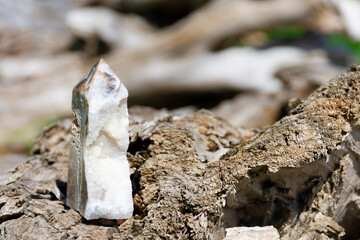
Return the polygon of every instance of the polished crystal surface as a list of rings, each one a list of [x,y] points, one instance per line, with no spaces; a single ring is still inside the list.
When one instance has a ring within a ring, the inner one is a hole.
[[[127,100],[128,94],[127,90],[105,61],[101,59],[83,78],[73,89],[72,106],[74,117],[70,142],[70,154],[68,175],[66,204],[77,211],[88,220],[101,218],[108,219],[126,219],[132,216],[133,208],[132,192],[128,161],[127,162],[126,154],[129,143]]]

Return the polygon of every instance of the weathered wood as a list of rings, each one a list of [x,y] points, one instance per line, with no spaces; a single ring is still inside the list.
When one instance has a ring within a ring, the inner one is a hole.
[[[61,193],[58,188],[63,189],[66,178],[70,121],[61,122],[45,131],[34,151],[34,156],[14,170],[12,177],[0,192],[0,239],[30,238],[45,239],[62,239],[87,238],[106,239],[110,237],[120,239],[218,239],[225,236],[225,228],[239,226],[263,226],[272,225],[278,229],[282,239],[338,239],[345,234],[351,238],[358,238],[359,195],[360,179],[359,143],[360,115],[360,66],[354,66],[350,71],[339,75],[315,92],[289,115],[249,140],[240,140],[249,136],[242,136],[239,131],[208,111],[201,111],[186,115],[175,115],[165,111],[153,112],[146,110],[143,115],[131,116],[130,139],[128,157],[132,175],[135,215],[122,223],[107,221],[86,221],[75,212],[66,208],[61,201]],[[131,113],[142,112],[138,110]]]

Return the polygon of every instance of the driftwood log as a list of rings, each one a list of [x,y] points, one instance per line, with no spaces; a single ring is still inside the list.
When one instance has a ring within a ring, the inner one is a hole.
[[[124,222],[104,220],[86,221],[75,211],[67,208],[63,203],[67,174],[70,119],[60,122],[46,130],[33,151],[34,156],[14,169],[12,175],[0,191],[0,239],[198,239],[220,239],[224,237],[226,228],[240,226],[274,226],[279,232],[282,239],[359,239],[360,214],[360,66],[354,66],[347,72],[339,75],[316,91],[305,101],[297,106],[290,114],[262,132],[255,135],[237,129],[209,111],[203,110],[190,114],[182,114],[138,108],[130,111],[130,145],[128,151],[128,159],[131,167],[134,199],[134,216]]]
[[[218,0],[214,1],[194,0],[173,1],[145,0],[138,1],[120,0],[94,1],[85,0],[69,1],[56,0],[49,2],[20,0],[16,3],[3,1],[0,15],[3,19],[0,24],[0,94],[0,148],[8,142],[12,131],[43,120],[57,116],[70,115],[71,89],[82,76],[98,59],[100,54],[107,61],[127,87],[131,96],[129,100],[135,104],[149,104],[161,94],[163,99],[175,93],[180,94],[191,92],[199,93],[217,93],[221,90],[242,92],[249,90],[260,92],[269,91],[276,92],[281,90],[282,84],[273,74],[285,67],[297,67],[306,63],[312,66],[318,66],[319,62],[327,64],[327,57],[312,51],[291,47],[279,47],[256,50],[252,48],[233,48],[244,35],[287,24],[301,25],[308,29],[319,30],[331,28],[341,28],[341,19],[328,1],[318,0],[280,0],[262,1],[242,0],[238,1]],[[120,13],[115,6],[134,13],[135,8],[144,9],[153,15],[167,15],[172,11],[187,8],[190,14],[165,28],[157,29],[148,21],[137,15]],[[160,13],[156,14],[150,9],[160,4]],[[98,6],[86,7],[90,2]],[[18,13],[14,18],[13,11]],[[72,52],[78,48],[79,52]]]

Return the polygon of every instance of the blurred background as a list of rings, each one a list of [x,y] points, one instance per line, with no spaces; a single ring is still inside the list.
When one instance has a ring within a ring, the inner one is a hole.
[[[165,108],[173,111],[190,112],[200,108],[209,109],[239,128],[252,129],[261,129],[273,123],[285,115],[319,86],[352,64],[360,62],[360,0],[101,0],[0,0],[0,180],[6,177],[5,170],[25,160],[37,137],[44,127],[60,119],[71,117],[71,89],[100,58],[104,58],[129,89],[129,106],[141,105],[160,109]]]

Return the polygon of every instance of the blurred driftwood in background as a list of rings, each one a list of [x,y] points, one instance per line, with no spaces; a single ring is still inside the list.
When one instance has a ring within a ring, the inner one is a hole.
[[[0,16],[0,151],[4,154],[15,152],[24,152],[41,126],[58,118],[70,115],[71,88],[100,56],[104,57],[130,90],[130,104],[148,105],[158,108],[178,108],[190,106],[211,108],[236,126],[255,127],[261,128],[274,122],[286,113],[288,99],[305,97],[320,84],[326,81],[351,61],[351,54],[333,49],[325,43],[326,34],[343,33],[360,40],[355,24],[357,17],[353,10],[359,7],[359,3],[354,1],[292,0],[253,1],[249,0],[178,1],[153,0],[141,1],[119,0],[97,1],[84,0],[80,1],[23,1],[11,1],[1,0]],[[297,69],[301,69],[301,76],[297,76]],[[235,106],[238,111],[228,110]]]

